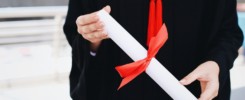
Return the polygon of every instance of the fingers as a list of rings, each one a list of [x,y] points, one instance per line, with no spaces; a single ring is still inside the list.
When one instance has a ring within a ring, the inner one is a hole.
[[[104,25],[102,22],[98,21],[98,22],[87,25],[86,25],[79,27],[78,28],[78,32],[81,34],[91,33],[95,31],[103,29]]]
[[[200,65],[192,72],[180,81],[180,83],[184,85],[188,85],[194,81],[197,80],[201,81],[200,82],[202,93],[199,99],[200,100],[211,100],[217,96],[218,95],[219,85],[219,67],[217,63],[212,61],[208,61]]]
[[[103,30],[98,30],[100,31],[91,32],[93,33],[82,34],[83,37],[93,43],[97,42],[104,39],[107,39],[108,37],[107,33]]]
[[[206,87],[207,83],[208,82],[200,82],[201,88],[201,93],[203,93]]]
[[[195,70],[189,74],[180,81],[181,84],[184,85],[188,85],[198,79],[200,75],[198,71],[196,70]]]
[[[110,6],[107,5],[107,6],[103,8],[103,9],[109,13],[111,12],[111,10]]]
[[[98,12],[93,12],[95,13],[92,13],[84,15],[78,17],[76,21],[77,27],[78,34],[79,32],[83,37],[91,42],[95,42],[100,41],[104,39],[108,38],[108,37],[104,31],[104,24],[100,21],[98,16],[97,13]],[[109,13],[110,13],[111,10],[110,6],[105,6],[107,7],[102,8]]]
[[[99,17],[98,17],[96,12],[93,13],[84,15],[78,17],[76,21],[76,24],[80,26],[86,25],[92,23],[99,21]]]
[[[99,31],[97,31],[91,34],[92,35],[94,35],[94,38],[102,39],[106,39],[108,37],[106,32],[103,30]],[[89,33],[88,35],[90,35]]]
[[[214,80],[214,81],[207,82],[205,89],[205,90],[201,95],[199,99],[200,100],[211,100],[217,96],[218,94],[219,84],[220,83],[216,81],[218,80]]]
[[[219,83],[217,78],[213,79],[215,80],[201,81],[201,87],[202,93],[199,99],[200,100],[211,100],[217,96],[218,95]],[[180,83],[184,85],[188,85],[194,81],[200,78],[203,78],[200,76],[202,75],[198,73],[199,71],[197,70],[195,70],[192,72],[180,81]]]
[[[78,17],[76,21],[77,25],[80,25],[81,26],[93,23],[99,21],[99,16],[98,18],[97,12],[93,12],[95,13],[92,13],[84,15]],[[102,9],[106,10],[109,14],[111,10],[110,6],[107,6]]]

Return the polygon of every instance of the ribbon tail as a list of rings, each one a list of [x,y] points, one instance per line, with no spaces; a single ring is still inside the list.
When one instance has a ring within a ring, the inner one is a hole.
[[[155,26],[156,20],[155,22],[156,9],[155,11],[156,7],[155,9],[156,4],[155,6],[155,0],[150,0],[149,8],[150,6],[149,10],[149,14],[148,18],[149,16],[148,23],[148,30],[147,34],[148,32],[147,37],[147,45],[149,48],[149,44],[152,37],[155,36],[155,32],[156,34],[155,30]]]
[[[134,71],[134,72],[124,78],[123,79],[118,89],[118,90],[130,82],[142,73],[144,72],[148,65],[149,65],[150,61],[147,61],[143,60],[144,63],[135,70]]]
[[[118,66],[115,68],[118,72],[121,77],[124,78],[130,75],[136,71],[134,70],[136,70],[140,67],[141,67],[144,62],[143,60],[141,60],[131,63],[120,66]]]
[[[155,37],[150,40],[149,48],[148,52],[148,56],[151,58],[152,57],[154,57],[161,47],[164,45],[168,38],[168,33],[165,23],[164,23]]]
[[[137,77],[140,73],[136,73],[138,74],[135,74],[128,76],[122,80],[122,81],[118,89],[119,90],[120,89],[127,84]]]

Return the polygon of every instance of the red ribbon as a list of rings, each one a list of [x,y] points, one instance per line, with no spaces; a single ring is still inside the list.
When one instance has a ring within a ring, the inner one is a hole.
[[[140,74],[145,71],[149,64],[152,58],[155,57],[155,56],[159,50],[165,43],[168,37],[168,34],[167,29],[165,24],[164,23],[156,36],[152,37],[149,43],[149,48],[147,53],[147,57],[144,59],[131,63],[120,66],[117,66],[116,69],[119,73],[120,75],[123,79],[118,89],[122,88],[124,86],[135,78]]]
[[[162,0],[150,0],[149,11],[148,29],[147,38],[147,46],[149,46],[149,43],[152,37],[156,36],[157,33],[161,27],[163,22],[162,19],[163,18],[162,15]]]

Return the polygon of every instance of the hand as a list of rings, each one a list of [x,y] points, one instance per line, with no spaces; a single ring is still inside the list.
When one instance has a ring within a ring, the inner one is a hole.
[[[188,85],[194,81],[196,80],[200,81],[201,87],[201,95],[199,99],[200,100],[211,100],[217,96],[218,95],[219,85],[219,67],[217,63],[213,61],[208,61],[200,65],[192,72],[180,81],[180,83],[184,85]]]
[[[100,21],[98,15],[97,17],[97,12],[93,12],[95,13],[92,13],[84,15],[78,17],[76,21],[77,26],[77,30],[84,38],[92,43],[96,44],[100,43],[103,39],[109,38],[108,37],[104,29],[104,26],[102,22]],[[111,10],[110,7],[110,6],[107,6],[102,9],[106,10],[109,14]]]

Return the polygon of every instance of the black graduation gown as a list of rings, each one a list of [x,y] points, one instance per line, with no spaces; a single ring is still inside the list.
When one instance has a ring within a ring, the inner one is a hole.
[[[72,48],[72,67],[70,75],[70,93],[73,100],[166,100],[171,99],[151,78],[144,73],[139,76],[119,91],[117,89],[121,81],[119,74],[114,70],[115,66],[133,62],[111,39],[104,40],[99,48],[96,56],[94,57],[90,55],[89,42],[86,40],[78,33],[75,21],[78,16],[96,11],[102,8],[106,5],[110,5],[112,9],[111,15],[145,47],[148,19],[149,0],[70,0],[68,13],[64,27],[64,31],[68,41]],[[196,68],[201,63],[211,60],[217,62],[220,68],[220,83],[219,94],[216,99],[223,100],[228,100],[230,97],[230,83],[229,70],[232,68],[234,60],[238,54],[238,48],[241,46],[243,39],[242,33],[238,25],[236,9],[236,0],[163,0],[163,19],[167,26],[169,33],[169,38],[164,46],[160,50],[156,57],[177,79],[181,79]],[[200,86],[198,81],[197,81],[186,87],[198,98],[200,94]]]

